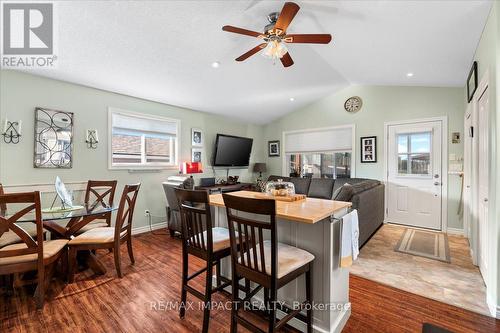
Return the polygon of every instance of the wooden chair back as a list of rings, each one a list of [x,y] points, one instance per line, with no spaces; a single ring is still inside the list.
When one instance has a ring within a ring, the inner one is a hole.
[[[111,181],[89,180],[87,184],[84,203],[90,207],[94,207],[100,204],[105,207],[109,206],[112,207],[113,205],[117,181]],[[112,215],[111,212],[103,214],[102,218],[104,218],[109,227],[111,224],[111,219]]]
[[[7,205],[4,203],[0,203],[0,211],[5,212],[7,208]],[[1,195],[5,194],[2,183],[0,183],[0,195]]]
[[[100,204],[105,207],[114,205],[113,204],[117,182],[116,180],[108,181],[88,180],[85,196],[85,204],[91,205]]]
[[[130,185],[125,185],[120,201],[119,207],[117,212],[115,228],[115,242],[119,242],[123,238],[131,236],[132,230],[133,215],[138,194],[141,184],[134,184]]]
[[[212,224],[208,192],[204,190],[188,190],[177,188],[176,187],[175,192],[178,200],[182,226],[181,231],[183,241],[191,253],[192,251],[202,256],[206,253],[210,254],[213,253],[213,236],[211,231],[213,226]],[[206,237],[204,237],[202,233],[206,231]]]
[[[276,205],[275,200],[263,199],[244,198],[229,194],[223,194],[223,198],[226,209],[229,229],[233,270],[241,277],[244,277],[263,285],[270,285],[271,281],[275,281],[277,274],[277,239],[276,216]],[[271,275],[267,274],[266,269],[266,261],[264,247],[264,233],[270,233],[271,249]],[[239,212],[251,213],[259,215],[268,219],[270,221],[264,221],[256,220],[236,215]],[[236,246],[239,244],[245,244],[242,246]]]
[[[36,191],[37,192],[16,193],[8,194],[0,194],[0,205],[14,204],[25,205],[25,207],[15,212],[9,216],[0,216],[0,237],[6,232],[10,230],[15,233],[26,246],[26,248],[11,250],[6,250],[0,251],[0,258],[2,258],[33,254],[38,254],[38,270],[43,272],[43,232],[42,217],[40,199],[40,192]],[[36,240],[24,230],[14,223],[26,215],[34,212],[37,233],[36,234]],[[2,271],[0,267],[0,274]]]

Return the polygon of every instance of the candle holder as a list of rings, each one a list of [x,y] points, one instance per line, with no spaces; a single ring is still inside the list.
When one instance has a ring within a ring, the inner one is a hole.
[[[4,130],[2,134],[5,143],[9,144],[11,143],[15,144],[19,143],[21,135],[21,121],[17,122],[16,121],[12,122],[6,119],[5,123]]]
[[[96,149],[99,141],[98,138],[98,134],[96,129],[88,129],[86,135],[86,139],[87,147],[90,149]]]

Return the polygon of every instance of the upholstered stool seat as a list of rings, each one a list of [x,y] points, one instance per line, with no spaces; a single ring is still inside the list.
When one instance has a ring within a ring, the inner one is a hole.
[[[17,235],[15,232],[9,230],[4,233],[0,238],[0,248],[2,248],[8,245],[19,243],[23,242],[22,241]],[[36,224],[29,222],[24,222],[20,223],[15,224],[28,233],[31,237],[36,238],[37,234],[36,228]]]
[[[83,244],[99,244],[112,243],[114,240],[115,231],[115,227],[98,227],[100,228],[95,228],[85,232],[76,237],[69,241],[70,246],[74,245]],[[122,236],[126,233],[125,231],[120,235]]]
[[[277,278],[283,277],[306,264],[314,260],[314,255],[306,251],[299,248],[278,242],[277,245]],[[265,271],[268,275],[271,275],[271,241],[267,240],[263,242],[264,253]],[[262,266],[260,254],[260,247],[257,245],[257,265],[260,270],[262,270]],[[254,266],[254,261],[253,249],[249,249],[251,265]],[[241,263],[242,258],[240,257],[237,262]],[[246,256],[244,259],[247,260]]]
[[[221,227],[214,227],[213,229],[212,227],[212,232],[213,250],[214,252],[222,250],[227,249],[230,247],[230,240],[229,229]],[[203,238],[206,245],[207,243],[207,233],[205,230],[203,233]]]
[[[69,241],[61,239],[62,240],[57,240],[47,241],[43,242],[43,257],[45,261],[55,256],[61,252]],[[0,266],[4,265],[17,264],[31,262],[36,262],[38,259],[38,253],[34,253],[30,254],[0,258]],[[28,248],[25,243],[19,243],[6,246],[0,249],[0,252],[5,251],[24,249]]]

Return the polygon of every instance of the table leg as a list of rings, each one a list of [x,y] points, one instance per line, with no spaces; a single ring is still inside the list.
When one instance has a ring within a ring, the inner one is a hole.
[[[89,250],[90,251],[80,251],[82,260],[84,260],[87,266],[97,275],[104,275],[107,271],[105,267],[102,263],[97,257],[96,255]]]

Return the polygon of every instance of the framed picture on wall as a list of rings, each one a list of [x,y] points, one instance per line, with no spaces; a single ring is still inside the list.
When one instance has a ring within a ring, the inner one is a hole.
[[[274,140],[276,141],[269,141],[268,144],[268,156],[271,157],[279,157],[280,155],[280,141],[278,140]]]
[[[361,137],[361,146],[360,144],[361,152],[361,163],[376,163],[377,161],[376,136],[371,136],[369,137]]]
[[[203,153],[202,149],[196,148],[192,148],[192,153],[191,162],[202,162],[203,157]]]
[[[203,131],[200,129],[196,128],[192,128],[192,146],[202,147],[204,138],[203,137]]]
[[[477,63],[478,62],[474,61],[467,80],[467,92],[468,104],[471,101],[477,88],[478,84]]]

